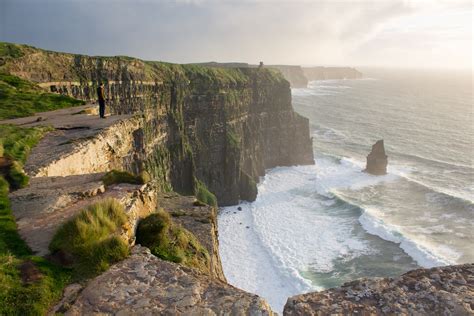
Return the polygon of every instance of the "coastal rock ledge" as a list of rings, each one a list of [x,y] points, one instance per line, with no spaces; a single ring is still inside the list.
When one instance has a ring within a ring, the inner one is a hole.
[[[242,291],[216,278],[211,278],[196,270],[162,260],[152,255],[147,247],[134,246],[132,255],[127,259],[113,266],[106,272],[90,282],[65,315],[208,315],[274,315],[267,303],[261,298],[256,295]]]
[[[288,299],[284,309],[284,315],[411,315],[474,315],[474,263],[461,265],[426,269],[414,270],[394,278],[380,278],[362,279],[347,283],[340,287],[331,289],[325,291],[294,296]]]

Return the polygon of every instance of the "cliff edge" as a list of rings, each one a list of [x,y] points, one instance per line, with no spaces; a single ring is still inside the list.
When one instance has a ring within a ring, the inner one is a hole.
[[[135,141],[141,147],[126,164],[127,171],[137,174],[145,170],[161,183],[163,191],[173,190],[183,194],[196,194],[198,190],[214,193],[220,206],[236,204],[241,200],[253,201],[256,197],[256,182],[271,167],[314,163],[308,120],[294,112],[291,103],[291,92],[288,82],[277,72],[270,69],[246,68],[212,68],[193,65],[182,65],[145,61],[128,57],[94,57],[47,51],[28,46],[11,44],[16,50],[14,55],[0,57],[0,71],[34,82],[47,91],[55,92],[89,102],[95,102],[97,85],[103,81],[108,100],[107,104],[112,114],[126,114],[140,117],[143,127],[134,134]]]

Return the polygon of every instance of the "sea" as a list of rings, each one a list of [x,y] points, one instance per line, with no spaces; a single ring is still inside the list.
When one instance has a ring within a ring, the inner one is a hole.
[[[276,312],[281,312],[288,297],[306,292],[324,290],[359,278],[395,276],[412,269],[474,262],[474,121],[472,73],[451,71],[363,69],[364,78],[355,80],[326,80],[310,82],[307,88],[292,89],[292,100],[295,110],[309,119],[316,164],[307,166],[278,167],[270,170],[259,180],[257,201],[220,209],[218,217],[220,252],[225,275],[230,284],[265,298]],[[389,162],[387,176],[374,176],[362,172],[372,145],[383,138]]]

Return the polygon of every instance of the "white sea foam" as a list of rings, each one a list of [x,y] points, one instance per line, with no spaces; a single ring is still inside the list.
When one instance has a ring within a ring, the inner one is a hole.
[[[461,255],[448,246],[432,245],[415,241],[414,236],[404,235],[401,228],[385,222],[376,209],[365,209],[360,217],[354,216],[336,216],[331,211],[337,200],[346,201],[338,192],[359,190],[385,182],[390,182],[400,179],[399,175],[409,173],[410,169],[391,166],[391,174],[384,176],[373,176],[360,171],[364,166],[363,161],[347,158],[322,157],[318,159],[315,166],[280,167],[269,171],[258,186],[259,192],[256,202],[240,204],[241,211],[237,210],[237,206],[222,208],[219,217],[220,252],[226,277],[231,284],[265,298],[276,312],[281,312],[287,298],[293,295],[313,290],[320,290],[319,285],[304,277],[304,272],[309,270],[322,273],[333,272],[335,259],[343,262],[373,252],[366,240],[358,238],[353,233],[354,226],[360,224],[369,233],[388,241],[396,243],[421,266],[430,267],[453,263]]]
[[[301,275],[309,269],[319,272],[328,272],[334,269],[333,263],[336,258],[346,260],[372,252],[365,241],[355,238],[352,231],[357,218],[353,217],[341,218],[326,212],[317,212],[335,204],[331,190],[335,188],[357,188],[378,183],[382,181],[390,181],[393,177],[374,177],[360,172],[360,168],[347,160],[343,160],[341,165],[329,159],[320,159],[315,166],[284,167],[271,170],[259,185],[259,193],[256,202],[240,204],[242,210],[238,211],[236,206],[221,209],[219,217],[220,252],[225,274],[231,284],[266,298],[274,309],[281,312],[284,304],[289,296],[320,288]],[[326,199],[315,198],[313,194],[326,195]]]
[[[389,241],[396,243],[421,266],[428,268],[438,266],[456,263],[455,259],[459,258],[460,254],[446,246],[442,252],[440,251],[440,246],[432,245],[438,249],[436,254],[430,249],[408,238],[401,233],[402,228],[392,225],[386,223],[377,215],[377,211],[372,209],[365,209],[362,215],[360,216],[359,221],[366,231],[383,239]],[[443,251],[448,256],[440,256]]]

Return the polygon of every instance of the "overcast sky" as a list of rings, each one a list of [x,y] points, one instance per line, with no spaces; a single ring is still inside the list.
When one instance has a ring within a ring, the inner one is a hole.
[[[315,0],[311,1],[293,0],[274,1],[270,0],[220,0],[165,0],[0,0],[0,40],[28,44],[47,49],[94,55],[128,55],[150,60],[162,60],[181,63],[205,61],[238,61],[256,63],[262,60],[267,64],[344,65],[358,66],[363,65],[434,68],[472,68],[472,50],[473,4],[471,0],[391,0],[359,1]]]

